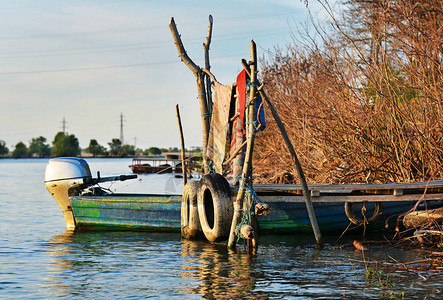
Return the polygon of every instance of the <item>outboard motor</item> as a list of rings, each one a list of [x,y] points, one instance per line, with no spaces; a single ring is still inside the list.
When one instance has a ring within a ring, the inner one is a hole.
[[[92,178],[91,172],[89,166],[85,160],[81,158],[71,157],[65,157],[63,158],[58,158],[50,159],[45,172],[45,187],[52,195],[59,205],[64,215],[66,224],[67,230],[74,230],[76,226],[69,197],[79,195],[85,189],[98,183],[108,181],[115,181],[119,180],[123,181],[129,179],[137,178],[137,175],[124,175],[101,178]]]

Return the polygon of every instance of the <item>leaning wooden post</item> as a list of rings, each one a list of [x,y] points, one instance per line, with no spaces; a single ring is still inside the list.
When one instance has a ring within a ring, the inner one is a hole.
[[[209,52],[212,35],[213,19],[212,15],[209,15],[208,31],[206,39],[206,41],[203,45],[205,56],[205,68],[209,73],[210,71],[210,65]],[[208,112],[212,112],[212,101],[211,82],[209,78],[210,78],[207,74],[205,75],[206,99]]]
[[[187,54],[182,42],[175,23],[174,18],[171,18],[169,25],[170,30],[174,39],[175,44],[178,52],[181,59],[188,67],[192,71],[195,76],[197,81],[198,95],[200,106],[202,122],[203,146],[203,151],[206,152],[210,126],[210,120],[211,116],[209,111],[207,107],[206,90],[204,83],[204,74],[199,66],[192,61]],[[205,152],[203,155],[203,162],[204,166],[207,166],[207,157]]]
[[[242,181],[252,188],[252,163],[255,133],[254,119],[256,107],[257,79],[257,62],[256,45],[254,41],[251,41],[251,52],[250,85],[250,97],[247,109],[247,116],[246,137],[247,141],[245,157],[242,173]],[[235,247],[236,240],[235,237],[235,231],[238,223],[241,217],[241,210],[245,208],[243,204],[245,196],[245,189],[242,184],[240,184],[236,199],[234,203],[234,214],[231,226],[228,243],[228,247]],[[257,247],[255,237],[252,242],[253,247]]]
[[[279,128],[284,140],[287,147],[295,164],[298,175],[300,179],[303,191],[305,201],[308,213],[313,230],[316,240],[317,246],[322,249],[323,245],[323,242],[313,207],[310,195],[305,177],[302,168],[292,144],[289,138],[283,123],[274,107],[265,93],[261,86],[258,91],[270,110]],[[249,66],[245,60],[242,60],[242,63],[247,73],[253,73],[252,68],[249,70]]]
[[[181,119],[179,109],[178,103],[176,106],[176,112],[179,129],[181,144],[182,165],[183,182],[184,186],[186,186],[187,180],[186,166],[185,155],[185,150],[184,137],[182,127]]]

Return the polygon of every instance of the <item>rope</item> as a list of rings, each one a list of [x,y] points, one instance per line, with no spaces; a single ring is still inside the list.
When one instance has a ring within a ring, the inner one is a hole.
[[[254,202],[256,202],[264,204],[265,203],[261,200],[253,189],[249,187],[241,177],[236,178],[241,182],[239,186],[246,190],[246,192],[252,196]]]
[[[209,173],[215,173],[214,169],[213,168],[213,161],[209,160],[209,163],[208,164],[203,166],[203,170],[207,168],[209,169]]]
[[[361,211],[363,216],[363,236],[365,235],[366,229],[366,225],[369,224],[366,217],[365,213],[366,211],[366,206],[364,201]]]
[[[240,183],[239,187],[243,188],[246,192],[248,195],[248,200],[253,199],[251,201],[247,201],[246,208],[247,209],[240,209],[235,211],[242,211],[243,213],[241,219],[241,220],[237,225],[235,231],[235,233],[237,237],[237,242],[242,238],[241,235],[241,228],[245,225],[251,225],[250,215],[254,215],[255,213],[256,212],[250,210],[256,202],[264,204],[265,203],[261,200],[259,198],[254,190],[246,184],[246,183],[241,177],[237,177],[238,180],[239,178]],[[248,206],[249,203],[249,208]]]
[[[241,209],[238,211],[243,211],[242,218],[241,216],[241,220],[237,225],[235,231],[235,233],[237,237],[237,242],[242,238],[241,235],[241,228],[245,225],[251,225],[250,215],[252,215],[255,213],[250,210],[254,202],[254,198],[251,202],[250,201],[247,201],[246,208],[245,210]],[[250,202],[250,206],[248,208],[247,206],[249,202]]]
[[[249,78],[246,83],[246,86],[253,86],[251,87],[259,86],[258,82],[254,84],[251,83]]]
[[[246,124],[250,124],[254,125],[252,127],[248,126],[247,127],[246,129],[252,131],[257,132],[259,131],[257,125],[259,124],[261,125],[259,121],[256,120],[252,122],[246,122]]]

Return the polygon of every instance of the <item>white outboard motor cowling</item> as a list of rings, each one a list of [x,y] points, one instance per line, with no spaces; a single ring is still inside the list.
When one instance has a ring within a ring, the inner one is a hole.
[[[67,229],[73,231],[76,227],[75,218],[71,206],[70,197],[80,195],[81,192],[89,187],[102,182],[115,181],[123,181],[137,178],[137,175],[124,175],[105,177],[100,177],[99,171],[97,174],[98,178],[92,178],[90,169],[88,164],[83,158],[69,157],[58,158],[50,159],[45,172],[45,186],[59,205],[64,215]]]
[[[52,195],[59,205],[64,215],[67,229],[70,230],[74,230],[76,226],[69,198],[70,196],[79,195],[82,190],[92,184],[93,180],[89,166],[84,159],[72,157],[64,157],[58,158],[50,159],[45,172],[45,187]]]
[[[81,158],[69,157],[63,157],[59,158],[50,159],[45,172],[45,183],[55,181],[61,180],[80,179],[87,181],[92,178],[91,173],[89,166],[85,160]]]

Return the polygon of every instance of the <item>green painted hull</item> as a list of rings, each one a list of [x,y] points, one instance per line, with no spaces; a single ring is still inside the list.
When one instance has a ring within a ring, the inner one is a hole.
[[[129,230],[180,232],[181,196],[161,195],[136,195],[114,194],[106,196],[79,196],[70,198],[77,228],[82,229]],[[270,202],[270,215],[258,217],[261,233],[293,233],[311,230],[310,222],[304,203],[288,202]],[[320,229],[325,232],[345,230],[350,223],[345,214],[343,203],[314,203],[314,208]],[[409,210],[416,202],[384,202],[383,207],[383,213],[375,224],[370,224],[369,229],[377,229],[384,228],[386,218]],[[443,201],[432,201],[428,203],[428,208],[443,206]],[[394,223],[396,218],[391,218]]]
[[[130,230],[163,231],[167,232],[180,231],[180,220],[181,196],[135,195],[114,195],[110,196],[80,196],[71,198],[71,203],[76,223],[78,229],[110,229],[117,230],[121,229]]]

